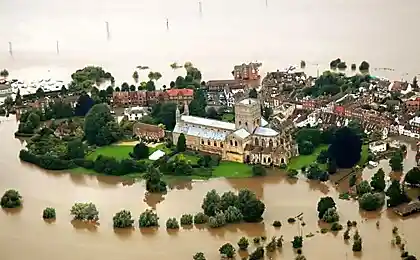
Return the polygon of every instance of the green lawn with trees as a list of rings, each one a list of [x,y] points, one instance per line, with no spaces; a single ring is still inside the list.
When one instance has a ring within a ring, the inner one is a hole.
[[[87,159],[94,160],[100,155],[112,157],[118,160],[128,159],[132,157],[130,157],[130,153],[133,152],[133,147],[135,146],[129,145],[110,145],[106,146],[100,147],[94,150],[93,152],[86,156]],[[150,155],[157,150],[161,150],[165,152],[165,153],[169,153],[172,151],[164,145],[166,144],[161,144],[154,147],[149,147],[149,152],[148,154]]]
[[[213,169],[212,177],[228,177],[230,178],[235,177],[251,177],[252,175],[252,168],[251,166],[247,164],[234,162],[226,161],[222,161],[218,166]]]
[[[328,145],[320,145],[319,147],[315,148],[315,149],[311,154],[307,155],[300,155],[291,159],[288,165],[288,168],[291,169],[299,170],[303,167],[307,167],[312,163],[316,162],[318,156],[321,152],[322,150],[326,150],[328,149]]]

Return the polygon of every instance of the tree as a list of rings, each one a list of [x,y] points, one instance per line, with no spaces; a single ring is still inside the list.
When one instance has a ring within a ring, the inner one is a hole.
[[[92,107],[87,114],[85,118],[84,131],[86,140],[90,144],[94,144],[99,146],[108,145],[122,138],[122,134],[121,130],[115,121],[107,105],[103,104],[97,104]]]
[[[134,222],[133,218],[132,220],[131,212],[126,210],[121,210],[114,215],[113,220],[113,227],[116,228],[130,228],[133,226]]]
[[[155,212],[150,209],[147,209],[140,215],[139,220],[139,226],[140,228],[155,227],[159,226],[158,219],[159,221],[159,218]]]
[[[418,76],[414,76],[412,83],[412,88],[416,90],[420,89],[419,88],[417,77]]]
[[[288,169],[287,174],[289,178],[296,178],[297,174],[298,176],[298,171],[294,169]]]
[[[14,103],[18,106],[22,105],[22,98],[20,93],[20,89],[17,90],[19,91],[17,91]]]
[[[94,104],[94,102],[92,98],[87,94],[86,93],[82,93],[79,97],[76,103],[75,112],[75,116],[84,116],[87,114]]]
[[[328,155],[328,151],[326,150],[321,150],[318,156],[317,157],[317,162],[321,164],[323,164],[327,163],[328,157],[329,157]]]
[[[351,176],[349,180],[349,186],[352,187],[356,184],[357,178],[358,177],[354,174],[352,175]]]
[[[163,75],[159,72],[154,72],[150,71],[148,75],[149,80],[151,81],[153,80],[158,81],[162,76]]]
[[[256,89],[254,88],[252,88],[249,92],[249,98],[254,98],[254,99],[258,98],[258,93]]]
[[[372,177],[370,184],[374,191],[378,192],[382,192],[384,191],[386,186],[385,179],[385,173],[381,167]]]
[[[372,190],[371,186],[370,186],[368,181],[364,180],[362,181],[358,184],[356,186],[356,191],[359,196],[362,196],[363,194],[370,193]]]
[[[263,247],[258,247],[255,249],[256,250],[252,252],[249,257],[249,260],[260,260],[264,258],[264,256],[265,252]]]
[[[399,181],[397,180],[393,180],[391,184],[386,191],[386,195],[388,196],[387,205],[389,207],[394,207],[406,202],[409,202],[409,199],[405,193],[401,188],[401,185]]]
[[[136,87],[134,85],[130,85],[130,91],[136,91]]]
[[[43,219],[55,219],[56,217],[56,210],[54,208],[48,207],[43,210]]]
[[[94,84],[99,85],[106,81],[110,81],[113,85],[115,82],[115,80],[111,73],[104,71],[102,67],[88,66],[78,70],[71,75],[72,81],[69,85],[69,89],[73,91],[81,91],[79,90],[89,91]]]
[[[264,176],[266,174],[266,170],[265,169],[262,165],[258,164],[252,166],[252,170],[253,176]]]
[[[11,189],[5,192],[1,199],[0,204],[2,208],[17,208],[22,206],[22,197],[19,193],[18,191]]]
[[[400,151],[396,151],[398,152],[395,152],[389,161],[389,164],[392,170],[395,171],[402,171],[403,169],[403,155]]]
[[[365,193],[358,199],[359,205],[360,208],[367,211],[374,211],[382,207],[384,203],[384,197],[382,194],[378,193]]]
[[[69,141],[67,144],[67,157],[70,159],[84,158],[85,156],[85,150],[86,150],[85,146],[81,140],[79,139],[74,139],[76,140]]]
[[[166,192],[167,188],[167,185],[165,181],[161,180],[162,175],[159,170],[151,165],[148,169],[145,175],[146,185],[146,189],[148,192],[155,193],[161,193]]]
[[[156,89],[154,81],[150,80],[146,83],[146,90],[152,92],[150,91],[155,91]]]
[[[410,170],[409,170],[405,176],[405,177],[404,181],[412,185],[419,185],[420,183],[420,168],[418,167],[414,167]]]
[[[7,69],[4,69],[0,71],[0,76],[5,77],[3,78],[7,78],[9,75],[9,73]]]
[[[335,208],[336,205],[334,201],[331,197],[327,196],[326,197],[322,197],[319,201],[317,207],[318,215],[319,219],[323,219],[322,218],[329,208]]]
[[[139,75],[137,71],[134,71],[132,77],[137,85],[138,82],[139,80]]]
[[[357,238],[355,234],[354,243],[353,241],[352,251],[354,252],[358,252],[362,251],[362,240],[360,236],[357,236]]]
[[[138,160],[148,158],[149,154],[149,148],[145,143],[141,142],[137,144],[136,144],[133,149],[133,153],[132,154],[134,158]]]
[[[243,189],[239,191],[238,198],[238,207],[243,215],[243,219],[247,222],[256,222],[261,221],[262,217],[263,212],[264,214],[265,208],[265,204],[260,200],[256,198],[255,193],[254,193],[247,189]]]
[[[328,208],[326,212],[324,214],[322,218],[323,221],[327,223],[333,223],[339,221],[339,216],[337,212],[335,207],[331,207],[333,208]]]
[[[222,227],[226,225],[226,219],[224,213],[220,212],[217,212],[215,216],[209,217],[208,222],[209,227],[212,228],[218,228]]]
[[[179,224],[176,218],[169,218],[166,223],[166,228],[169,229],[179,229]]]
[[[184,134],[182,133],[181,133],[178,138],[177,145],[177,152],[185,152],[186,150],[186,139]]]
[[[243,216],[240,210],[237,208],[233,206],[229,206],[227,210],[226,210],[224,214],[225,214],[226,222],[229,223],[234,223],[242,221],[243,217]]]
[[[207,222],[208,218],[204,213],[200,212],[198,213],[194,216],[194,224],[203,224]]]
[[[207,117],[213,119],[219,120],[220,118],[220,117],[218,113],[214,107],[210,107],[207,111],[206,114],[207,112]]]
[[[235,248],[229,243],[227,243],[223,245],[219,248],[220,255],[221,254],[229,258],[233,258],[235,254]]]
[[[230,207],[232,206],[235,207],[238,205],[238,197],[234,192],[230,191],[223,193],[220,200],[220,210],[225,211]]]
[[[31,112],[28,117],[27,120],[27,122],[30,122],[33,127],[36,128],[40,126],[40,117],[37,113],[33,112]]]
[[[108,86],[106,90],[106,92],[108,96],[112,96],[113,92],[114,92],[114,88],[112,86]],[[115,91],[117,91],[116,89]]]
[[[273,109],[271,107],[267,106],[266,105],[263,109],[263,113],[262,113],[264,118],[267,120],[269,119],[269,118],[273,113]]]
[[[174,81],[171,81],[170,83],[170,87],[171,89],[175,88],[176,85]]]
[[[88,221],[95,221],[99,220],[99,213],[94,203],[75,203],[70,210],[71,216],[72,214],[75,220]]]
[[[357,67],[355,63],[354,63],[352,64],[351,65],[351,69],[352,71],[356,70]]]
[[[204,211],[204,214],[208,216],[215,216],[216,214],[220,209],[220,203],[221,199],[219,195],[214,188],[212,190],[208,192],[203,200],[202,206],[201,206]]]
[[[333,174],[337,172],[337,166],[335,161],[333,160],[328,160],[328,169],[327,169],[329,174]]]
[[[368,62],[364,61],[360,64],[359,69],[361,71],[368,71],[370,66]]]
[[[193,257],[193,260],[206,260],[205,255],[204,257],[204,253],[200,252],[196,253]]]
[[[299,154],[304,155],[311,155],[315,148],[312,142],[306,140],[298,143]]]
[[[237,246],[241,249],[239,250],[247,250],[248,246],[249,246],[249,242],[247,238],[245,237],[241,237],[237,244],[239,245]]]
[[[182,225],[192,225],[193,223],[193,216],[190,214],[183,214],[180,219],[181,226]]]
[[[123,82],[121,86],[121,91],[126,92],[127,92],[131,89],[130,88],[127,82]]]
[[[306,172],[307,174],[307,178],[313,180],[327,181],[329,177],[327,173],[323,170],[321,169],[317,163],[312,163],[309,167]]]
[[[207,99],[204,91],[200,88],[194,90],[193,98],[194,98],[189,105],[189,109],[190,115],[194,116],[205,117],[206,113]]]
[[[335,137],[332,143],[329,147],[328,152],[330,156],[337,164],[338,168],[349,168],[353,167],[357,163],[358,163],[361,157],[362,141],[360,136],[353,130],[347,127],[343,127],[336,131]]]
[[[36,95],[38,98],[42,98],[45,97],[45,94],[43,89],[42,88],[38,88],[36,91]]]

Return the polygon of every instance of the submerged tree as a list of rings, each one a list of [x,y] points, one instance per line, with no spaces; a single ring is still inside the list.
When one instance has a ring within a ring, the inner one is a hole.
[[[167,185],[165,181],[161,180],[162,175],[158,169],[152,166],[150,166],[147,171],[145,175],[146,183],[146,189],[148,192],[155,193],[163,193],[167,191]]]
[[[18,191],[11,189],[12,190],[7,190],[2,197],[0,203],[2,208],[17,208],[21,206],[22,204],[22,197],[19,193]]]
[[[140,215],[139,220],[139,226],[140,228],[149,227],[155,227],[159,226],[158,219],[159,221],[159,218],[155,212],[150,209],[147,209]]]

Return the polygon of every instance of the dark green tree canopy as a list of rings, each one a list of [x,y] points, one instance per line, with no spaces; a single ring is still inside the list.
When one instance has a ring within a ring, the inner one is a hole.
[[[336,131],[334,140],[330,146],[328,151],[330,156],[336,163],[339,168],[350,168],[354,166],[354,165],[358,163],[361,157],[362,143],[361,137],[358,135],[351,129],[347,127],[344,127]]]
[[[85,119],[85,123],[84,127],[85,137],[89,144],[94,144],[99,146],[108,145],[120,139],[121,139],[122,135],[121,131],[114,119],[107,105],[103,104],[98,104],[93,106],[87,114]]]

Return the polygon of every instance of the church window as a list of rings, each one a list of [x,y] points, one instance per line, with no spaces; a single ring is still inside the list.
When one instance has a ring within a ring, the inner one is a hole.
[[[204,145],[204,140],[201,140],[201,144]]]
[[[238,146],[238,144],[236,140],[235,142],[235,146]]]
[[[213,144],[215,146],[217,146],[217,142],[215,140]]]
[[[245,123],[246,127],[248,127],[248,122]]]
[[[207,144],[210,145],[210,140],[208,140]]]
[[[234,141],[230,140],[230,145],[233,146],[233,142]]]
[[[223,147],[223,143],[221,141],[220,146],[222,149]]]
[[[265,139],[262,139],[262,144],[261,144],[264,148],[265,146]]]
[[[257,146],[259,146],[259,143],[258,138],[255,138],[254,144]]]
[[[239,121],[239,127],[241,125],[241,121]]]
[[[272,147],[273,145],[273,141],[270,137],[269,144],[269,146]]]
[[[265,164],[266,162],[266,158],[264,156],[263,161]]]
[[[281,145],[285,144],[284,143],[284,141],[282,137],[280,140]]]
[[[268,163],[271,163],[271,158],[269,156],[268,161]]]

